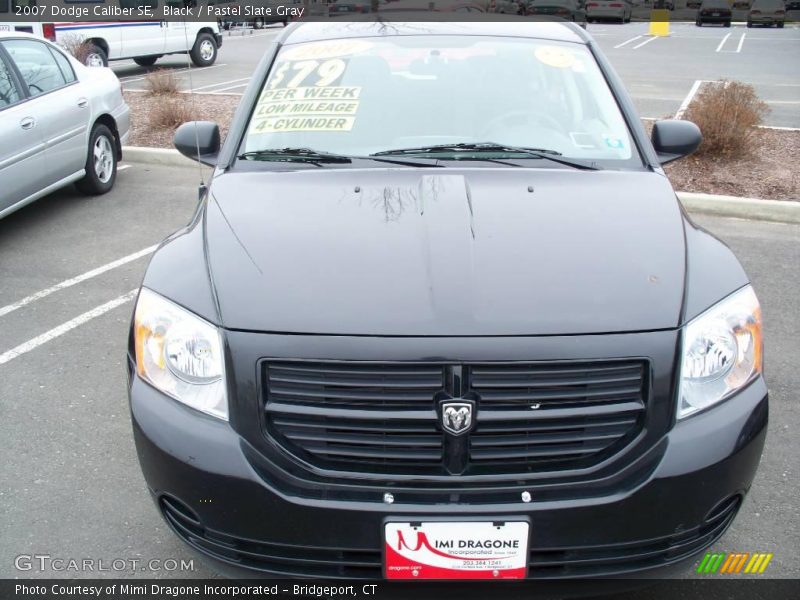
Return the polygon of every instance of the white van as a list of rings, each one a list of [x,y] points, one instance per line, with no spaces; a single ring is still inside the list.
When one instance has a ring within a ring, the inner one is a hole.
[[[163,55],[189,53],[194,64],[200,67],[210,66],[216,61],[218,50],[223,41],[217,22],[116,21],[36,23],[16,23],[2,22],[2,7],[6,4],[12,4],[7,0],[0,0],[0,31],[23,31],[44,37],[63,46],[88,66],[107,66],[110,60],[133,59],[138,65],[151,66]],[[113,4],[125,7],[149,6],[155,11],[163,0],[100,0],[92,4]],[[166,4],[180,6],[184,4],[182,0],[166,0]]]

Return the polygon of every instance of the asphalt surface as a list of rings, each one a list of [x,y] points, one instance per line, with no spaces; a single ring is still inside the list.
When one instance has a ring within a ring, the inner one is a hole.
[[[147,254],[11,310],[20,300],[152,246],[188,221],[196,205],[196,188],[200,174],[194,169],[133,164],[121,171],[114,191],[102,197],[86,198],[69,188],[38,201],[0,221],[0,456],[0,578],[70,576],[209,577],[214,575],[164,526],[149,496],[137,462],[127,406],[125,365],[126,337],[133,305],[126,295],[138,286],[148,261]],[[769,433],[762,462],[752,489],[732,529],[713,548],[719,551],[774,552],[774,557],[764,577],[799,577],[797,553],[800,543],[800,481],[797,458],[800,453],[800,405],[797,401],[800,316],[800,226],[699,216],[697,221],[721,237],[736,251],[756,286],[765,313],[767,374],[771,399]],[[23,572],[14,567],[18,555],[48,555],[54,558],[95,560],[95,570],[78,573],[35,568]],[[158,572],[142,566],[98,572],[101,559],[107,568],[116,560],[194,560],[194,570],[174,571],[164,562]]]
[[[765,117],[765,125],[800,128],[800,26],[788,23],[784,29],[756,27],[748,30],[743,23],[736,23],[730,28],[715,26],[698,27],[689,23],[672,23],[669,37],[649,37],[649,23],[636,22],[623,25],[607,23],[589,24],[588,30],[596,39],[627,87],[641,116],[647,118],[662,118],[675,115],[686,101],[690,101],[695,82],[714,81],[724,78],[753,84],[759,97],[767,103],[771,112]],[[188,69],[185,54],[163,57],[151,68],[143,68],[130,61],[113,62],[112,67],[127,90],[144,90],[146,83],[144,77],[150,69],[167,68],[175,70],[180,79],[182,88],[204,94],[242,94],[269,43],[283,27],[279,25],[262,30],[242,29],[226,32],[217,63],[206,69]]]

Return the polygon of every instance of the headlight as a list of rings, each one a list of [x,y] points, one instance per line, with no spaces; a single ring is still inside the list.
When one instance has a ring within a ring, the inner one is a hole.
[[[717,304],[686,325],[683,334],[683,354],[679,397],[678,418],[683,418],[721,401],[748,383],[762,371],[763,351],[761,310],[752,286],[746,286]]]
[[[138,298],[134,319],[135,348],[137,373],[156,388],[191,407],[224,420],[228,420],[228,408],[225,388],[224,367],[221,336],[217,328],[199,317],[143,287]]]

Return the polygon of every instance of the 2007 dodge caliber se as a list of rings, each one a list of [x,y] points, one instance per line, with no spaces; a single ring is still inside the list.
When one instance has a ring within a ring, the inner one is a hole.
[[[648,139],[619,80],[590,37],[577,26],[543,22],[379,24],[375,22],[292,24],[271,45],[245,94],[222,149],[216,124],[186,123],[174,136],[178,149],[215,169],[191,224],[165,241],[151,259],[135,309],[129,347],[130,405],[140,464],[163,518],[186,543],[236,574],[405,579],[560,579],[672,571],[714,543],[730,526],[753,480],[766,435],[768,396],[762,373],[762,330],[760,306],[744,270],[726,246],[687,219],[660,165],[696,150],[701,133],[688,121],[658,121]]]

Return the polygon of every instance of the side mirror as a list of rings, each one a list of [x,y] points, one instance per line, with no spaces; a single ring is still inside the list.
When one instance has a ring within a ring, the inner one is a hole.
[[[652,143],[662,165],[688,155],[696,151],[702,140],[702,135],[699,128],[693,122],[682,120],[663,120],[655,123],[652,132]]]
[[[220,148],[220,135],[219,126],[215,123],[207,121],[193,121],[182,124],[176,131],[173,140],[174,145],[179,152],[187,157],[209,166],[215,166],[217,161]]]

